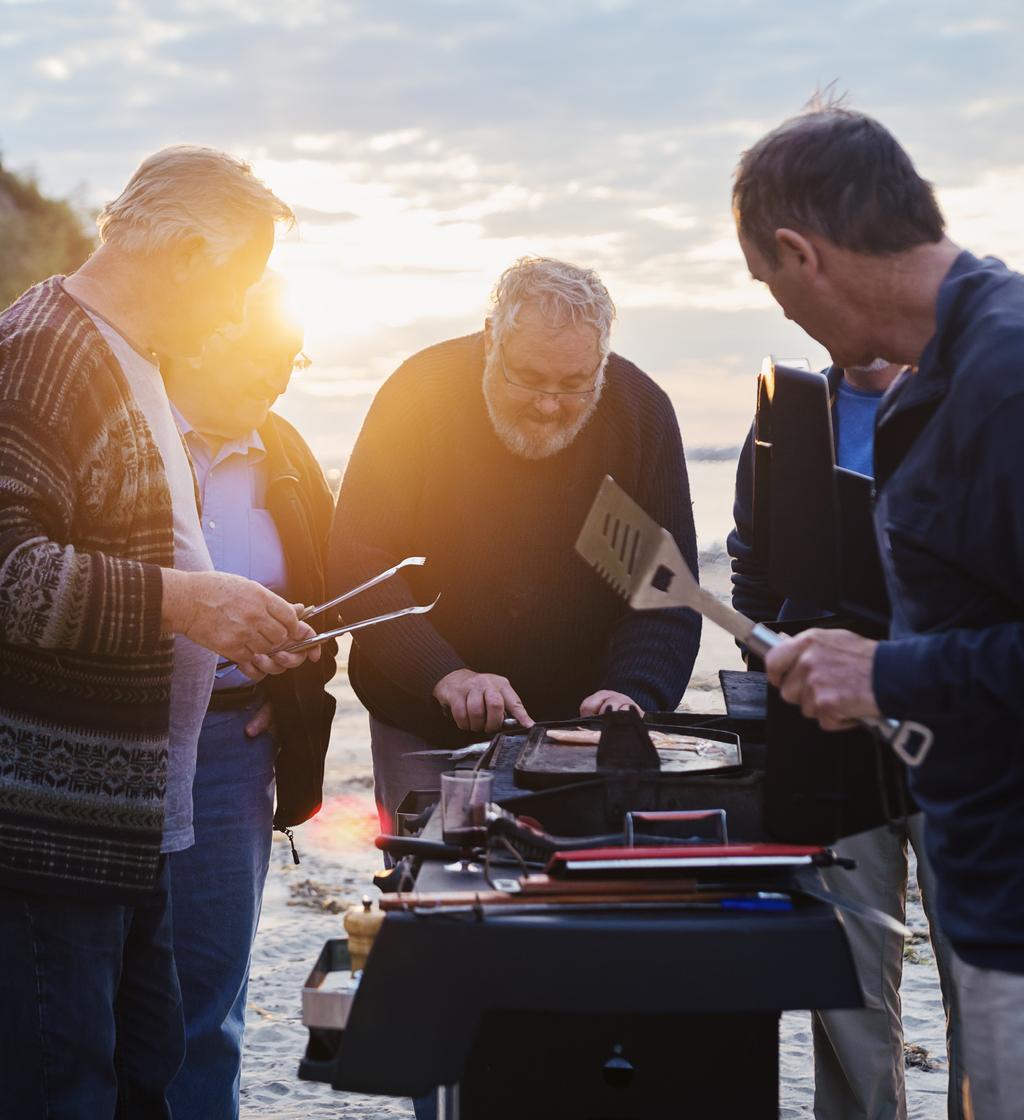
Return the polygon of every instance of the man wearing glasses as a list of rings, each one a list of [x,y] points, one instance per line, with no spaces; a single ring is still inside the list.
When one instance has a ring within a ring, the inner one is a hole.
[[[405,792],[434,787],[448,762],[412,753],[487,738],[510,716],[522,723],[594,715],[608,706],[672,711],[686,688],[699,644],[700,620],[687,610],[633,614],[574,552],[574,543],[602,478],[610,473],[649,513],[672,532],[695,574],[697,559],[688,482],[678,425],[667,395],[633,364],[609,350],[614,304],[596,273],[557,260],[530,258],[516,262],[498,281],[484,331],[431,347],[405,362],[379,391],[359,437],[341,487],[328,563],[332,590],[348,588],[410,554],[428,558],[408,581],[394,580],[354,602],[352,618],[442,596],[433,613],[402,626],[364,631],[354,642],[348,668],[353,686],[370,713],[376,796],[385,830]]]
[[[187,1042],[185,1061],[167,1095],[176,1120],[231,1119],[239,1115],[240,1068],[250,959],[269,861],[273,826],[284,830],[309,818],[321,805],[323,767],[336,700],[324,689],[335,670],[333,641],[318,662],[310,660],[288,673],[261,679],[234,668],[218,672],[200,732],[192,790],[195,845],[173,854],[170,861],[174,951],[180,981]],[[253,579],[293,603],[315,604],[324,598],[324,555],[334,502],[319,465],[299,433],[269,409],[287,387],[294,369],[306,366],[301,327],[287,311],[283,278],[269,271],[247,294],[243,323],[218,330],[197,358],[168,360],[161,365],[177,424],[192,459],[200,495],[202,532],[215,569]]]

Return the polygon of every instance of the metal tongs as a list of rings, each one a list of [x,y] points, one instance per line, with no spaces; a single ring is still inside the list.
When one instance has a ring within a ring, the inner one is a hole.
[[[439,599],[439,594],[432,603],[425,605],[416,605],[399,609],[316,634],[299,642],[279,647],[271,652],[297,652],[325,643],[340,636],[405,616],[426,614],[435,606]],[[299,617],[303,621],[335,609],[346,601],[390,579],[403,568],[414,566],[422,566],[427,562],[425,557],[418,556],[407,558],[352,589],[323,603],[305,608]],[[217,664],[215,676],[220,678],[237,667],[237,661],[223,661]]]
[[[727,606],[696,582],[672,535],[652,518],[607,475],[599,490],[576,543],[576,551],[610,583],[637,611],[685,606],[695,610],[743,642],[752,652],[761,657],[785,638]],[[934,736],[930,729],[914,721],[898,721],[886,718],[864,718],[857,722],[882,736],[905,765],[920,766],[931,747]]]

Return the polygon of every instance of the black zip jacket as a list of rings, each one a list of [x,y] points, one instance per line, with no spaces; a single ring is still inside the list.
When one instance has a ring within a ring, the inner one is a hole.
[[[310,606],[325,600],[324,561],[334,502],[322,471],[309,448],[294,427],[273,412],[259,432],[267,453],[268,481],[266,503],[280,535],[285,556],[289,599]],[[325,645],[319,663],[306,662],[296,670],[266,679],[266,690],[273,707],[275,727],[280,749],[276,762],[277,805],[274,818],[274,828],[284,828],[308,820],[321,806],[324,764],[336,702],[325,686],[335,674],[337,646],[333,641]],[[320,620],[321,630],[337,624],[334,617]]]

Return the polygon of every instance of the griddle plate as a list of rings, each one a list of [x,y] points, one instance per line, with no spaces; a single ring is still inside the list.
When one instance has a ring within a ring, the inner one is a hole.
[[[517,777],[555,779],[568,782],[591,779],[597,776],[597,745],[562,744],[547,738],[548,729],[585,728],[599,730],[601,725],[600,719],[582,719],[534,726],[527,738],[515,766]],[[661,766],[658,772],[644,771],[646,777],[734,771],[741,765],[741,753],[738,735],[728,732],[703,728],[687,728],[667,724],[645,723],[646,730],[675,735],[684,735],[705,741],[709,750],[726,757],[707,757],[692,751],[656,746]]]

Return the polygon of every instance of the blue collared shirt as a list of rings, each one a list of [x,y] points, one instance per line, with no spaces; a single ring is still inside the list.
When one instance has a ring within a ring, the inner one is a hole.
[[[277,528],[265,504],[268,480],[265,447],[257,431],[252,430],[246,436],[224,442],[216,453],[180,412],[172,406],[175,418],[193,461],[201,498],[201,526],[214,567],[218,571],[241,575],[261,583],[276,593],[284,596],[286,588],[286,568],[283,547]],[[215,681],[215,690],[244,686],[252,682],[241,671],[236,670]]]

